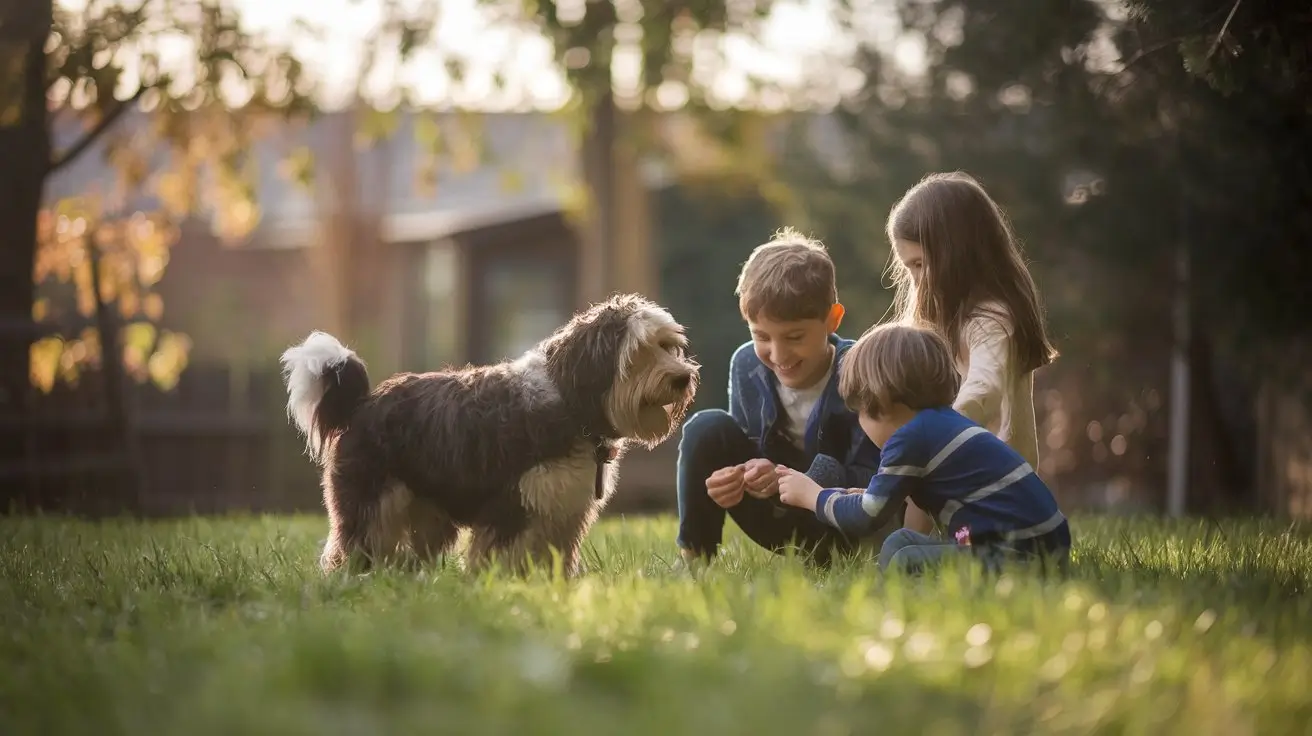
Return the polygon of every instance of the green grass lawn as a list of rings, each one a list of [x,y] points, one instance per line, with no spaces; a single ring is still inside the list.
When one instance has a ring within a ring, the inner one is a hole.
[[[990,581],[959,569],[922,579],[882,578],[867,561],[820,573],[744,546],[731,525],[731,546],[712,569],[695,578],[674,561],[670,518],[608,520],[589,539],[589,574],[582,579],[466,577],[454,563],[433,572],[323,578],[314,567],[325,524],[321,517],[275,518],[94,523],[42,519],[0,519],[0,734],[317,734],[432,733],[749,734],[1181,733],[1230,735],[1312,733],[1312,529],[1269,522],[1185,523],[1076,517],[1073,570],[1065,581],[1013,575]]]

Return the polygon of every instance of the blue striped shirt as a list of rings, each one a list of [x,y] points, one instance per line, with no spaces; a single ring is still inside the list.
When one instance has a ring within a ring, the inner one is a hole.
[[[860,536],[885,526],[907,497],[947,528],[950,540],[965,529],[973,546],[999,546],[1021,552],[1055,551],[1071,545],[1070,527],[1047,486],[1017,452],[994,435],[948,406],[923,410],[891,436],[882,450],[879,470],[863,493],[846,493],[844,489],[824,489],[817,499],[816,516],[850,536]]]

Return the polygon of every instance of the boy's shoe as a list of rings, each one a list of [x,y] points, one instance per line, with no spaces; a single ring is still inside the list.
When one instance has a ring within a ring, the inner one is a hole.
[[[680,547],[679,552],[685,568],[690,571],[694,572],[704,569],[710,565],[713,560],[713,556],[696,553],[692,550]]]

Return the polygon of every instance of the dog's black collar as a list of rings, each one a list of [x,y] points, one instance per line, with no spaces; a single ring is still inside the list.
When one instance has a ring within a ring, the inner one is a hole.
[[[605,438],[599,438],[594,447],[594,457],[596,464],[596,469],[594,489],[596,499],[601,500],[604,495],[604,466],[614,460],[617,454],[617,448],[609,444]]]

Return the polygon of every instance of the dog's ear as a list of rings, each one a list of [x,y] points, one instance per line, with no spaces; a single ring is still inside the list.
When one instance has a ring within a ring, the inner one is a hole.
[[[544,350],[549,369],[558,387],[577,396],[593,394],[599,399],[612,386],[619,363],[620,352],[629,328],[628,310],[618,309],[612,304],[606,303],[578,316],[553,336]]]

